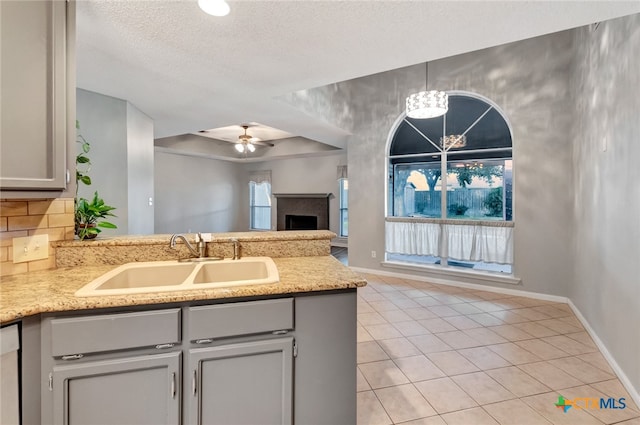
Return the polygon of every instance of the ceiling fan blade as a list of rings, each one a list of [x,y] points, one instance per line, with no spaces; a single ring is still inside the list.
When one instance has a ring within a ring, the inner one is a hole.
[[[266,146],[270,147],[274,147],[274,144],[269,142],[261,141],[251,141],[250,143],[254,144],[255,145]]]

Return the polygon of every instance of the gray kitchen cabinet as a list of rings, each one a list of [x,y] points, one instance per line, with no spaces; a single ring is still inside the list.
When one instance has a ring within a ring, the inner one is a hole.
[[[161,354],[137,356],[106,360],[55,366],[52,373],[53,411],[53,424],[76,425],[93,425],[134,424],[143,425],[180,424],[180,395],[179,388],[181,364],[181,352],[170,352]]]
[[[346,425],[356,423],[356,290],[202,305],[183,305],[173,308],[91,314],[46,314],[40,319],[41,375],[41,424],[163,424],[180,423],[192,425],[291,425]]]
[[[185,315],[185,336],[190,343],[184,377],[186,423],[193,425],[238,425],[242,424],[279,425],[288,425],[292,423],[293,394],[293,360],[294,340],[290,333],[294,326],[294,298],[280,298],[274,299],[189,307]]]
[[[75,7],[74,2],[46,0],[20,1],[4,1],[0,2],[0,38],[1,66],[0,77],[0,188],[3,192],[3,197],[12,197],[13,191],[63,191],[67,182],[67,146],[73,146],[75,135],[75,65],[73,56]]]
[[[357,298],[355,290],[349,292],[297,297],[295,312],[295,336],[298,349],[295,364],[294,398],[295,400],[294,423],[304,425],[351,425],[356,423],[356,366],[357,362],[356,351],[357,330],[356,317]]]
[[[181,341],[181,308],[88,315],[52,316],[45,317],[41,323],[42,370],[43,381],[49,384],[42,390],[42,423],[59,425],[112,424],[179,424],[181,412],[182,350],[179,345]]]
[[[191,382],[188,399],[188,424],[248,425],[252,424],[269,425],[288,425],[292,424],[293,391],[293,337],[281,337],[270,339],[229,344],[213,347],[189,350],[189,378]]]

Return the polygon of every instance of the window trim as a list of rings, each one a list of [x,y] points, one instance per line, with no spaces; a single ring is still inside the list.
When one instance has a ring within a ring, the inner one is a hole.
[[[348,229],[346,235],[344,232],[344,228],[343,211],[348,211],[348,195],[347,198],[346,207],[342,209],[343,184],[346,180],[347,184],[347,192],[348,190],[348,178],[338,178],[339,189],[338,193],[339,193],[338,205],[339,221],[339,238],[348,238]]]
[[[439,162],[443,168],[447,166],[449,159],[449,150],[433,153],[424,153],[401,155],[390,155],[390,149],[396,132],[407,116],[405,111],[403,110],[393,123],[388,133],[385,148],[385,164],[386,172],[384,175],[384,214],[385,220],[388,218],[397,218],[390,214],[393,210],[393,196],[390,197],[390,193],[393,193],[392,179],[393,180],[394,165],[391,160],[397,158],[405,158],[431,156],[436,155],[440,156]],[[465,153],[486,152],[493,152],[511,150],[512,170],[512,181],[515,182],[516,172],[514,149],[515,150],[513,133],[513,129],[510,121],[503,110],[494,101],[479,94],[462,90],[448,90],[446,94],[471,97],[486,103],[495,109],[502,118],[506,124],[511,138],[511,148],[493,148],[464,151]],[[511,275],[514,276],[516,272],[515,266],[516,260],[516,254],[514,251],[513,260],[511,267]],[[444,268],[448,268],[447,258],[441,258],[441,265],[436,267]],[[516,209],[516,197],[514,193],[511,202],[511,207],[514,212]],[[442,184],[446,186],[446,173],[443,173]],[[385,249],[385,263],[387,254]],[[446,209],[446,204],[441,207]],[[444,155],[444,166],[442,158]],[[385,231],[385,241],[387,236]]]
[[[271,223],[272,217],[272,205],[255,205],[254,202],[255,200],[252,194],[253,194],[255,189],[252,189],[252,185],[260,185],[265,183],[269,183],[269,199],[272,195],[271,188],[271,182],[266,180],[259,182],[251,180],[249,182],[249,229],[256,231],[269,231],[272,227]],[[254,208],[269,208],[269,222],[267,228],[262,228],[254,227]]]

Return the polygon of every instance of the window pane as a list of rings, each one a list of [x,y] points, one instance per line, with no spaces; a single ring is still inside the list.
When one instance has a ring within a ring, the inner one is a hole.
[[[443,131],[443,117],[428,119],[414,119],[406,118],[406,121],[401,124],[394,135],[391,146],[390,155],[399,155],[438,152],[440,150],[423,137],[428,137],[433,143],[438,144]],[[410,126],[407,122],[412,123]]]
[[[339,179],[339,196],[340,218],[340,237],[348,237],[348,179]]]
[[[267,230],[271,229],[271,190],[269,181],[260,183],[250,182],[250,229]]]
[[[387,261],[395,261],[407,263],[419,264],[440,264],[441,262],[440,257],[433,256],[427,255],[414,255],[391,253],[387,253]]]
[[[448,170],[447,181],[447,218],[454,219],[502,220],[511,221],[511,201],[512,197],[511,170],[512,160],[498,160],[460,161],[449,161],[447,165]]]
[[[441,172],[439,163],[414,163],[412,164],[399,164],[394,166],[393,211],[393,216],[408,217],[441,217]]]
[[[476,270],[495,272],[510,274],[512,273],[512,266],[509,264],[503,264],[480,262],[464,261],[454,260],[448,259],[448,265],[453,267],[470,268]]]
[[[340,212],[341,232],[340,236],[343,237],[348,237],[348,210],[346,209],[341,209]]]

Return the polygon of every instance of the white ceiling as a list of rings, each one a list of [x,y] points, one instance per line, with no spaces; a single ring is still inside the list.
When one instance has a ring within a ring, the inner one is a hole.
[[[204,130],[200,130],[195,134],[201,136],[234,143],[240,142],[239,136],[245,134],[245,130],[241,125],[247,125],[246,135],[251,136],[251,141],[270,141],[294,137],[295,135],[284,131],[254,122],[250,122],[239,125],[234,125],[210,129]]]
[[[617,17],[640,12],[640,2],[582,1],[353,1],[282,1],[278,0],[230,1],[231,13],[222,19],[206,15],[198,8],[196,0],[165,1],[77,0],[77,85],[81,88],[127,100],[154,119],[155,138],[178,135],[253,121],[334,146],[343,147],[348,135],[345,131],[295,109],[275,98],[290,92],[324,85]]]

